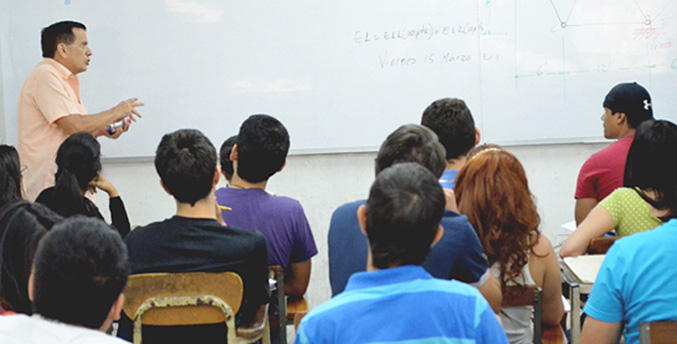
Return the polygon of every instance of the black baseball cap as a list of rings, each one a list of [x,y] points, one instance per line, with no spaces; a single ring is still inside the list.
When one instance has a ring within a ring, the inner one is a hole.
[[[615,86],[611,89],[604,99],[603,106],[610,109],[614,113],[625,113],[631,126],[635,128],[642,122],[653,117],[653,107],[649,93],[645,88],[636,82],[630,83],[622,83]]]

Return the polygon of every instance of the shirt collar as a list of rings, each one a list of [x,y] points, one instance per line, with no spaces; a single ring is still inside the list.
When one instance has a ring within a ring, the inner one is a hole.
[[[70,70],[60,63],[54,59],[52,58],[43,58],[43,62],[48,64],[57,70],[58,74],[65,80],[67,80],[72,77],[77,78],[75,79],[79,78],[71,72]]]
[[[370,272],[361,272],[355,273],[350,277],[345,289],[345,291],[348,291],[394,284],[420,279],[432,279],[432,276],[420,266],[416,265],[407,265]]]

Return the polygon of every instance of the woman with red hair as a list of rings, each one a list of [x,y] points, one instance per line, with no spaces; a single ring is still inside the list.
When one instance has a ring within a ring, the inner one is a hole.
[[[561,297],[561,279],[559,267],[555,253],[549,240],[538,232],[540,220],[527,181],[523,167],[515,156],[497,146],[484,145],[468,153],[471,157],[457,175],[455,186],[455,191],[459,211],[466,216],[477,232],[494,275],[498,277],[502,287],[517,285],[524,286],[535,285],[543,289],[543,324],[548,325],[558,325],[563,315],[563,307]],[[502,322],[510,343],[531,343],[533,339],[532,322],[531,318],[533,306],[503,308],[500,314]]]

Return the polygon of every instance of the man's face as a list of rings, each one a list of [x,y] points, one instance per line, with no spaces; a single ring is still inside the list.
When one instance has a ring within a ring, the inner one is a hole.
[[[80,28],[74,28],[73,31],[75,38],[74,42],[70,44],[65,44],[66,54],[64,64],[73,74],[77,74],[86,71],[89,63],[92,52],[89,48],[86,33],[86,31]]]
[[[603,122],[604,133],[604,137],[608,139],[613,139],[618,138],[618,125],[616,121],[618,113],[614,114],[612,110],[604,106],[604,112],[601,118]]]

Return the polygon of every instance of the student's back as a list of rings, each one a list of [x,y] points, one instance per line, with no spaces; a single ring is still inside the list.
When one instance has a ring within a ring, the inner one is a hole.
[[[269,265],[280,265],[285,268],[285,292],[289,295],[303,295],[307,288],[310,272],[310,260],[317,252],[313,236],[304,212],[299,202],[290,198],[275,196],[265,191],[268,179],[284,167],[289,147],[289,136],[285,127],[276,119],[267,115],[252,115],[244,121],[239,131],[236,143],[232,146],[231,158],[234,170],[229,187],[217,190],[216,195],[217,201],[222,210],[222,217],[227,224],[248,230],[256,230],[263,234],[266,239],[269,255]]]

